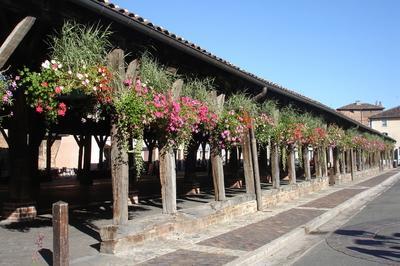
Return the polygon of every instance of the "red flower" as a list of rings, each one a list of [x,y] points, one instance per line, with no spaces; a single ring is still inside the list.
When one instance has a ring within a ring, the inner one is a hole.
[[[47,82],[43,82],[42,81],[41,86],[47,88],[48,87],[48,83]]]

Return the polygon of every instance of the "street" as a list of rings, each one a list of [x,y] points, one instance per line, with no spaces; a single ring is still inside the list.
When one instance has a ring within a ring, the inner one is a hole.
[[[334,266],[337,265],[400,265],[400,184],[399,182],[365,206],[366,207],[353,217],[345,224],[331,234],[326,234],[325,238],[316,245],[298,257],[298,259],[292,264],[297,266],[326,265]]]

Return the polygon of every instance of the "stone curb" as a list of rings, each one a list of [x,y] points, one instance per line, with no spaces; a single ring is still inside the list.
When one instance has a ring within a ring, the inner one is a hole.
[[[270,256],[292,242],[297,240],[326,223],[345,210],[349,208],[354,208],[363,206],[366,202],[371,201],[400,180],[400,172],[390,177],[381,183],[362,192],[354,196],[341,204],[306,223],[296,228],[282,236],[263,246],[255,250],[250,252],[239,258],[226,264],[227,266],[240,265],[251,265],[263,260],[267,257]]]

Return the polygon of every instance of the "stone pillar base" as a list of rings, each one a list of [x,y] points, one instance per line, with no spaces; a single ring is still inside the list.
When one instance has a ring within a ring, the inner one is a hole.
[[[35,208],[36,203],[32,201],[28,202],[4,202],[3,204],[2,217],[7,221],[14,222],[18,222],[32,220],[36,218],[37,214],[36,207]]]

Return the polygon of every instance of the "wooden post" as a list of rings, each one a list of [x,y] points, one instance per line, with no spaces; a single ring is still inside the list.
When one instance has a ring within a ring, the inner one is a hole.
[[[254,169],[252,159],[251,149],[250,144],[251,146],[249,130],[245,130],[247,131],[244,134],[242,143],[243,159],[243,165],[245,178],[246,186],[246,193],[254,194],[255,193],[254,180]]]
[[[315,147],[314,150],[314,165],[315,169],[316,177],[321,177],[322,175],[321,158],[320,149],[319,147]]]
[[[0,68],[1,70],[15,50],[29,31],[35,22],[36,18],[34,17],[27,16],[18,23],[15,27],[11,33],[0,47]]]
[[[213,179],[214,189],[215,201],[222,201],[226,199],[225,190],[224,179],[223,162],[221,152],[217,147],[211,145],[211,155],[210,153],[211,168]],[[216,114],[219,115],[222,113],[225,99],[225,95],[223,93],[217,97],[216,92],[213,92],[208,95],[210,101],[216,108]]]
[[[326,147],[321,147],[322,163],[322,176],[328,176],[328,166],[327,155],[327,151]]]
[[[46,142],[46,169],[48,177],[51,177],[51,161],[52,157],[51,152],[52,146],[56,138],[55,136],[54,139],[50,133],[49,132]]]
[[[225,193],[224,178],[223,165],[222,158],[219,152],[212,149],[211,152],[211,160],[212,172],[214,188],[215,200],[218,201],[222,201],[226,199]]]
[[[163,211],[164,214],[172,214],[176,213],[177,209],[176,204],[176,162],[173,150],[166,146],[160,148],[160,176],[161,188]],[[176,80],[172,86],[172,95],[173,99],[178,99],[182,89],[183,81],[179,79],[180,80]]]
[[[160,173],[161,189],[163,212],[165,214],[172,214],[176,213],[177,209],[176,204],[176,180],[175,159],[174,154],[172,149],[166,147],[162,147],[160,151]]]
[[[123,140],[119,134],[116,121],[112,121],[110,137],[111,135],[111,170],[113,194],[113,223],[116,225],[125,224],[128,220],[128,204],[129,182],[129,176],[128,155],[123,146]],[[118,73],[113,81],[113,87],[119,90],[124,88],[123,83],[123,79],[128,75],[125,75],[125,71],[124,52],[120,49],[114,49],[108,56],[108,67],[113,71]],[[128,71],[133,72],[129,75],[135,76],[137,65],[137,61],[135,60],[130,63],[128,67]]]
[[[352,149],[347,149],[346,152],[346,171],[347,173],[351,173],[351,168],[352,164],[351,157],[351,152],[350,150]]]
[[[68,204],[59,200],[58,202],[54,203],[52,208],[52,212],[53,220],[52,218],[53,228],[53,266],[69,266],[69,249],[68,228],[69,224],[68,219]]]
[[[279,158],[279,147],[277,143],[272,143],[271,156],[271,167],[272,175],[273,187],[275,188],[279,188],[280,186],[280,177]]]
[[[290,184],[296,184],[296,175],[295,158],[295,149],[294,145],[291,145],[287,148],[289,148],[288,165],[288,169]]]
[[[340,170],[340,162],[339,164],[340,160],[339,158],[340,156],[340,151],[338,147],[335,147],[333,150],[334,169],[334,172],[337,177],[340,176],[341,171]]]
[[[350,154],[350,167],[351,175],[351,179],[354,180],[355,176],[355,161],[354,150],[352,147],[349,152]]]
[[[258,160],[257,145],[253,125],[254,127],[253,119],[251,125],[250,129],[251,149],[253,160],[254,180],[255,189],[257,205],[257,210],[260,211],[263,209],[262,198],[262,194],[260,181],[259,166]]]
[[[84,160],[83,167],[83,175],[81,181],[82,184],[87,185],[91,185],[93,182],[93,180],[90,174],[91,160],[91,135],[86,135],[84,139],[84,155],[83,162]]]
[[[341,162],[340,167],[340,171],[341,175],[344,175],[346,172],[346,167],[345,152],[346,151],[342,150],[340,152],[340,160]]]
[[[305,180],[309,181],[310,179],[311,181],[311,175],[310,162],[309,149],[307,144],[306,144],[302,146],[303,152],[302,151],[303,159],[303,160],[305,176]]]

